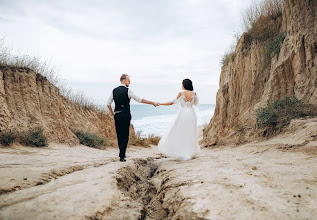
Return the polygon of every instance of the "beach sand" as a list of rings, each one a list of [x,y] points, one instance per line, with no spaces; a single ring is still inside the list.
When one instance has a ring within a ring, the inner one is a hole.
[[[166,157],[158,152],[156,145],[149,148],[129,147],[127,153],[127,162],[123,163],[118,161],[118,148],[109,148],[105,151],[82,146],[71,147],[52,143],[46,148],[35,148],[16,145],[9,147],[0,147],[1,164],[0,183],[0,219],[187,219],[317,219],[317,158],[315,152],[307,149],[315,149],[317,145],[315,138],[308,142],[311,146],[306,147],[304,151],[299,150],[300,138],[297,138],[296,146],[290,147],[288,140],[294,142],[287,133],[269,140],[232,147],[226,146],[215,148],[203,148],[199,157],[188,161],[181,161]]]

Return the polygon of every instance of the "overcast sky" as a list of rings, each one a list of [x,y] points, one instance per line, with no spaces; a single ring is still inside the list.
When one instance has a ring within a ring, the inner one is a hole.
[[[185,78],[190,78],[193,82],[194,88],[200,98],[201,103],[215,103],[221,68],[220,61],[221,57],[233,41],[233,34],[238,31],[241,24],[241,13],[250,4],[252,0],[105,0],[101,1],[95,0],[84,1],[74,0],[52,0],[48,1],[32,0],[0,0],[0,37],[5,36],[5,41],[16,50],[40,57],[56,65],[62,78],[64,78],[72,88],[81,90],[100,104],[105,103],[112,89],[119,84],[119,78],[122,73],[128,73],[131,77],[131,87],[136,94],[144,98],[156,101],[168,101],[174,98],[181,89],[181,81]]]

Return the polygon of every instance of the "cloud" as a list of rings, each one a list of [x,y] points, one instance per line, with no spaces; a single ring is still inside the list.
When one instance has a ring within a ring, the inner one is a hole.
[[[233,40],[233,33],[239,29],[241,10],[252,1],[224,0],[217,1],[203,0],[163,0],[159,1],[137,0],[118,1],[114,0],[104,1],[95,0],[89,1],[77,1],[73,0],[57,1],[15,0],[17,1],[1,0],[0,5],[0,28],[15,48],[26,50],[31,54],[48,59],[59,67],[61,76],[68,80],[71,86],[82,89],[97,100],[101,100],[97,91],[109,86],[106,90],[110,91],[121,73],[126,72],[131,75],[136,85],[148,88],[146,85],[150,84],[154,91],[164,88],[162,96],[166,96],[174,89],[167,89],[167,85],[179,89],[179,84],[183,78],[191,78],[195,83],[197,89],[202,88],[201,97],[202,102],[209,103],[215,103],[216,91],[218,87],[220,71],[220,59]],[[148,94],[160,96],[157,92],[149,91]],[[146,92],[142,88],[139,92]]]

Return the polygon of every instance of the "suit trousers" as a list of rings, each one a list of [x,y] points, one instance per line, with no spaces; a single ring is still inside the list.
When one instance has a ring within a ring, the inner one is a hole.
[[[119,155],[120,158],[125,158],[126,151],[129,139],[129,131],[131,119],[131,115],[130,113],[120,112],[121,113],[116,113],[114,117],[115,121],[116,132],[117,134],[117,139],[120,152]]]

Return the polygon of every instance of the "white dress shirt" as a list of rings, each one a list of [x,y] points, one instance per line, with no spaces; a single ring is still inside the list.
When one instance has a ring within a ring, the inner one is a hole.
[[[134,94],[132,90],[127,87],[126,85],[122,84],[119,86],[123,86],[127,88],[128,88],[128,97],[131,98],[140,103],[142,102],[142,98],[139,97]],[[113,101],[113,93],[112,91],[108,99],[107,104],[107,105],[111,105]]]

